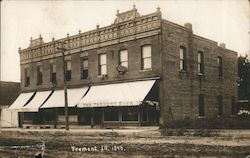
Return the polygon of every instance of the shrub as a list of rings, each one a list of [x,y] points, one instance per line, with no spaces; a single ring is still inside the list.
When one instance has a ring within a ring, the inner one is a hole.
[[[192,129],[250,129],[250,116],[245,114],[244,114],[234,117],[230,117],[212,118],[205,118],[194,120],[188,119],[173,121],[167,124],[164,128],[179,129],[187,129],[185,128]]]

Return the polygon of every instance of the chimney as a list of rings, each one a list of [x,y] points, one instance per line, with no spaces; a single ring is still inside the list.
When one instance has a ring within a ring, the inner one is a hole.
[[[226,48],[226,47],[225,43],[221,43],[220,42],[219,47]]]
[[[191,30],[192,30],[192,24],[190,23],[185,23],[184,26],[185,27]]]

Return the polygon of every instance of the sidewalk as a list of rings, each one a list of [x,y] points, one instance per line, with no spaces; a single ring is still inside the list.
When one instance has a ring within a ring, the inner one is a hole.
[[[58,133],[71,134],[90,135],[100,135],[108,136],[110,133],[110,136],[114,135],[119,136],[131,136],[150,137],[160,137],[161,135],[161,133],[158,126],[152,126],[148,127],[131,127],[119,129],[109,129],[89,128],[79,128],[69,129],[69,131],[67,131],[64,129],[32,129],[12,128],[2,128],[2,131],[5,132],[16,132],[20,133],[33,132],[53,134]]]
[[[11,128],[1,128],[2,132],[6,132],[21,133],[29,133],[27,132],[36,133],[43,133],[54,134],[58,133],[68,135],[78,135],[99,136],[117,136],[148,137],[157,137],[172,136],[161,131],[158,126],[151,126],[149,127],[128,127],[120,129],[111,129],[89,128],[73,128],[68,131],[64,129],[33,129]],[[246,129],[242,130],[243,129],[234,130],[236,129],[211,129],[210,132],[216,133],[216,137],[221,137],[250,138],[250,130]],[[191,136],[196,132],[201,130],[199,129],[188,129],[183,132],[183,135],[190,136]],[[177,133],[179,129],[167,129],[174,132],[172,133]]]

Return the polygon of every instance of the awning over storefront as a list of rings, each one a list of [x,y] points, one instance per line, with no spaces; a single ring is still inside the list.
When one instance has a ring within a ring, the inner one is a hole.
[[[64,94],[64,90],[55,90],[48,100],[39,108],[50,108],[61,107],[65,107]],[[76,104],[80,101],[87,91],[88,89],[88,87],[83,87],[81,88],[77,88],[69,89],[67,90],[68,100],[68,107],[72,107],[76,106]]]
[[[11,110],[12,110],[23,111],[21,110],[24,105],[29,101],[34,94],[34,92],[30,92],[28,93],[21,93],[14,102],[9,108]]]
[[[43,91],[39,92],[36,92],[35,96],[34,97],[28,104],[21,108],[22,111],[25,112],[37,112],[39,111],[39,107],[46,101],[52,92],[53,91]]]
[[[131,82],[121,83],[102,85],[92,86],[89,91],[84,97],[76,106],[82,108],[87,107],[96,107],[117,106],[137,106],[141,104],[153,86],[156,80],[149,80],[145,81],[141,81]]]

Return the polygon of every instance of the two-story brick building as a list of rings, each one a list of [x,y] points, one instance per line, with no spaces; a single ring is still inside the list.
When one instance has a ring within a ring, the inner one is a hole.
[[[163,19],[159,8],[151,14],[140,16],[135,6],[133,9],[122,13],[117,12],[117,17],[112,25],[105,27],[97,26],[94,30],[70,36],[57,40],[53,38],[51,42],[44,42],[41,36],[37,39],[31,39],[30,46],[24,49],[19,49],[21,68],[21,94],[11,108],[23,112],[23,124],[49,124],[58,128],[64,126],[64,93],[63,89],[64,83],[68,86],[69,125],[121,126],[126,125],[164,125],[173,120],[190,119],[197,119],[230,116],[235,114],[235,103],[237,99],[237,53],[225,48],[225,44],[221,44],[194,34],[190,23],[181,26]],[[66,81],[64,82],[63,67],[65,61]],[[64,47],[65,51],[57,47]]]

